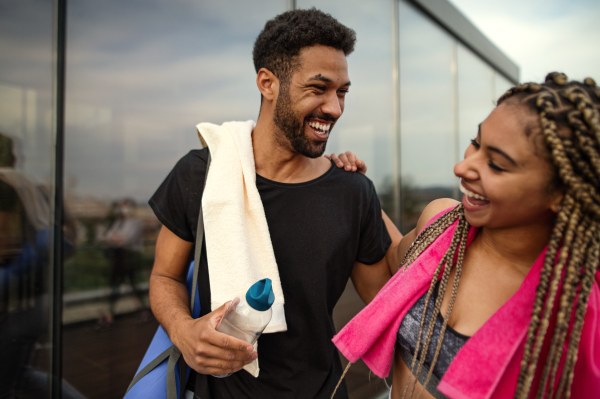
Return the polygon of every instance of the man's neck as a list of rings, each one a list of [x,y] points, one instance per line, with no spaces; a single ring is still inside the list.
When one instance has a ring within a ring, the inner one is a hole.
[[[297,153],[289,148],[277,138],[277,129],[272,121],[267,121],[259,117],[255,128],[252,134],[252,140],[256,171],[257,174],[270,180],[285,183],[299,183],[312,180],[324,174],[331,166],[330,161],[324,157],[310,158]]]

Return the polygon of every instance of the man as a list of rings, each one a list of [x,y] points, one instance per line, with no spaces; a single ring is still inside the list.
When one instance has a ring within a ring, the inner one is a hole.
[[[188,292],[185,285],[186,272],[194,242],[208,154],[207,150],[192,151],[181,159],[149,203],[164,226],[157,241],[156,259],[150,281],[150,302],[155,315],[183,356],[187,364],[199,373],[199,378],[190,378],[189,389],[197,379],[196,394],[202,398],[329,398],[342,373],[340,360],[331,340],[335,331],[331,314],[350,276],[364,301],[368,303],[391,276],[386,256],[391,243],[372,182],[359,173],[348,173],[333,167],[331,161],[322,156],[327,140],[344,109],[344,100],[350,86],[346,58],[354,49],[355,33],[327,14],[312,9],[287,12],[268,22],[256,41],[253,54],[261,100],[260,114],[252,135],[258,190],[263,204],[284,293],[288,331],[262,335],[259,340],[260,374],[256,379],[247,372],[236,372],[257,357],[252,345],[217,332],[215,327],[225,311],[224,306],[212,312],[202,306],[202,317],[195,320],[190,316]],[[205,250],[200,265],[200,295],[209,295]],[[347,398],[346,387],[342,386],[336,397]],[[209,376],[233,373],[230,377],[220,379]],[[393,227],[394,241],[399,241],[399,233]]]

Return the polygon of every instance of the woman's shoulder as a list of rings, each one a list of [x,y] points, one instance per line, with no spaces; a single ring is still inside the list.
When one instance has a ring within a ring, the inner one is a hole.
[[[429,224],[446,212],[455,207],[460,203],[454,199],[444,198],[442,199],[438,199],[431,202],[424,208],[418,221],[416,228],[404,235],[399,245],[398,259],[403,259],[412,244],[416,239],[420,232]]]
[[[459,204],[459,202],[453,199],[449,198],[440,198],[442,199],[437,199],[429,203],[424,209],[418,221],[416,229],[417,233],[423,230],[425,227],[445,213]]]

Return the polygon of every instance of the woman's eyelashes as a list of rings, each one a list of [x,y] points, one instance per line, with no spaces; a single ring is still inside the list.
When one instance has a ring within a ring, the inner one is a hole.
[[[504,170],[492,161],[491,160],[488,162],[488,166],[493,170],[497,172],[503,172]]]
[[[497,172],[502,172],[505,170],[499,166],[491,160],[488,161],[488,166],[493,170]],[[479,149],[481,146],[477,141],[475,138],[473,139],[471,139],[471,145],[472,145],[477,149]]]

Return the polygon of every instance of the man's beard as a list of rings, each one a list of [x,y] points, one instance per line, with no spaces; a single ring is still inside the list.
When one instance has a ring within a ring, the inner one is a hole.
[[[306,135],[304,129],[304,121],[299,121],[293,110],[290,97],[287,89],[283,85],[275,107],[274,116],[274,122],[276,126],[287,140],[293,151],[310,158],[316,158],[322,156],[325,150],[327,140],[313,144]],[[306,118],[315,118],[320,117],[321,119],[335,121],[331,116],[311,114]]]

